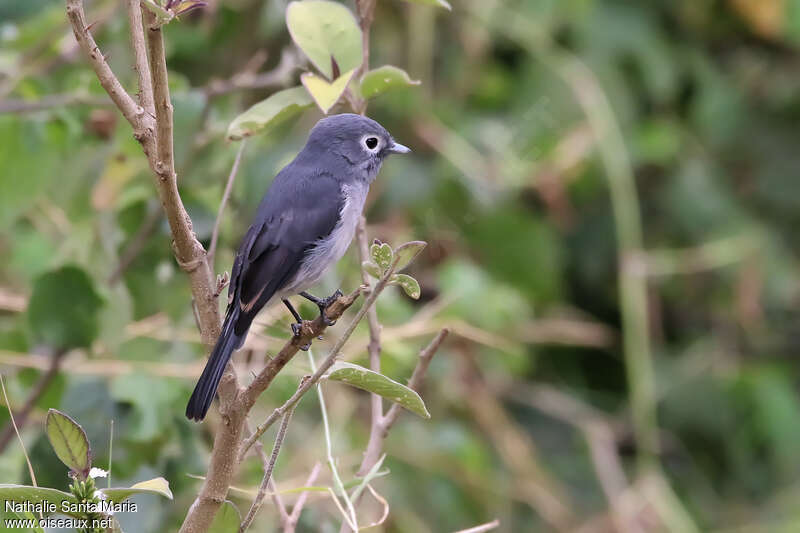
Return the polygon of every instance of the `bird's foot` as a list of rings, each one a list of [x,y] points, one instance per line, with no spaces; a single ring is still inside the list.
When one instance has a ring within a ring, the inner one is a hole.
[[[323,322],[327,326],[331,326],[335,325],[336,321],[329,319],[325,313],[325,311],[330,305],[344,295],[338,288],[333,294],[326,298],[321,299],[318,305]]]
[[[337,322],[328,318],[325,312],[326,308],[344,294],[338,289],[330,296],[325,298],[318,298],[306,292],[299,293],[304,297],[309,300],[317,306],[320,312],[324,326],[333,326]]]
[[[303,322],[297,322],[290,325],[292,330],[294,338],[299,338],[302,333]],[[311,341],[299,347],[300,350],[307,351],[311,348]]]

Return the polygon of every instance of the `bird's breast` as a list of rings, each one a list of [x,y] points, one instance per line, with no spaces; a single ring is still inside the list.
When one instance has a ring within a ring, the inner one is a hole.
[[[342,185],[341,192],[343,200],[339,220],[330,234],[318,241],[314,247],[310,249],[305,257],[298,273],[282,292],[295,293],[308,289],[318,281],[330,267],[338,261],[346,252],[353,239],[358,222],[362,213],[368,190],[367,184]]]

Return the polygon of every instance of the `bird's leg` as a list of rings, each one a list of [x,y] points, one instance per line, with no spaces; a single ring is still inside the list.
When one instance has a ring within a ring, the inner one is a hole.
[[[299,314],[288,299],[284,298],[283,297],[282,301],[288,309],[293,316],[296,322],[291,324],[291,328],[294,336],[299,337],[301,333],[302,326],[303,320]],[[304,351],[308,350],[310,347],[310,343],[300,347]]]
[[[313,303],[318,307],[325,326],[331,326],[335,324],[335,321],[328,319],[325,313],[325,309],[344,294],[339,289],[330,296],[326,298],[318,298],[304,291],[299,293],[299,294]]]

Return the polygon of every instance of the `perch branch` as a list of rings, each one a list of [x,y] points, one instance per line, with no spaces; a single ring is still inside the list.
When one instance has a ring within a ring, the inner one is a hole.
[[[266,389],[281,369],[290,361],[303,345],[307,344],[325,331],[326,327],[321,317],[317,317],[313,322],[304,322],[298,337],[293,337],[286,343],[278,354],[269,361],[261,372],[247,388],[240,389],[236,381],[225,383],[225,377],[219,388],[229,388],[224,397],[221,391],[220,412],[222,423],[215,437],[208,470],[204,483],[195,501],[190,508],[181,528],[181,533],[194,533],[207,531],[215,515],[226,498],[235,470],[244,454],[255,441],[252,437],[246,441],[250,445],[242,445],[243,429],[247,414],[260,394]],[[360,289],[348,295],[340,297],[326,309],[326,315],[331,320],[338,320],[344,311],[352,305],[360,294]]]
[[[331,349],[328,354],[313,375],[303,380],[295,393],[282,405],[276,409],[263,423],[258,426],[252,436],[243,443],[240,453],[240,459],[260,436],[280,417],[284,415],[289,409],[296,405],[305,393],[319,381],[335,362],[343,346],[349,339],[358,324],[364,317],[388,283],[390,278],[394,272],[399,258],[396,258],[394,262],[378,281],[370,292],[362,306],[344,332]],[[265,369],[253,382],[243,396],[252,396],[246,401],[251,407],[257,396],[263,390],[262,385],[255,386],[255,391],[249,391],[259,382],[268,379],[267,385],[275,375],[267,371],[271,363],[280,357],[280,354],[272,359]],[[285,361],[275,372],[284,366]]]

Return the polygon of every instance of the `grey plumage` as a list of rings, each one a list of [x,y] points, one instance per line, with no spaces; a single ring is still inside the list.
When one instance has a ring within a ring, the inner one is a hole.
[[[232,267],[226,316],[221,333],[187,406],[186,417],[202,421],[211,403],[225,367],[233,351],[241,346],[256,315],[264,306],[307,290],[323,276],[327,269],[338,261],[349,247],[371,183],[376,178],[385,157],[391,153],[405,153],[410,150],[396,142],[380,124],[368,118],[352,114],[340,114],[320,120],[312,130],[305,146],[292,162],[278,173],[260,204],[253,223],[242,240]]]

